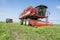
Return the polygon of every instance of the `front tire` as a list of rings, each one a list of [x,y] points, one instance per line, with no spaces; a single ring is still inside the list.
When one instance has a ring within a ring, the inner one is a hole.
[[[26,19],[26,26],[30,25],[29,24],[29,20],[31,19]]]
[[[23,25],[25,25],[26,24],[26,20],[24,19],[23,21]]]
[[[29,23],[29,22],[30,21],[26,20],[26,24],[28,27]]]

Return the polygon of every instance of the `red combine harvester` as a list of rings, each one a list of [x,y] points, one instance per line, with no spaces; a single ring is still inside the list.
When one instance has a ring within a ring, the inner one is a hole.
[[[30,6],[26,9],[19,15],[19,19],[21,20],[20,23],[21,21],[21,25],[25,25],[38,26],[52,26],[53,24],[49,22],[48,21],[48,16],[47,9],[48,7],[44,5],[40,5],[34,8],[31,6]],[[45,17],[46,21],[38,20],[39,19],[44,19]]]

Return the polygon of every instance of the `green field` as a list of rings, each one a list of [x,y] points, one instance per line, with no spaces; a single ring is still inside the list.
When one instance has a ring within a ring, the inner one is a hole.
[[[49,26],[45,27],[47,26],[43,27],[34,28],[36,27],[34,27],[21,25],[18,23],[8,23],[0,22],[0,40],[60,40],[60,25],[58,24],[57,24],[53,26]]]

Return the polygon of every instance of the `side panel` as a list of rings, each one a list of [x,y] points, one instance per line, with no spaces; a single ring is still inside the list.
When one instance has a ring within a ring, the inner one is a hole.
[[[23,18],[31,14],[31,12],[33,8],[31,5],[30,7],[29,7],[23,11],[23,12],[20,16],[19,14],[19,18]]]

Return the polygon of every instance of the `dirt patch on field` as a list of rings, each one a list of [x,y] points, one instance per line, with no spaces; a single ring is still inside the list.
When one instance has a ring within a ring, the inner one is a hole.
[[[16,39],[14,40],[20,40],[20,37],[16,31],[13,31],[16,29],[13,28],[14,26],[10,24],[9,23],[9,27],[12,33],[14,38]]]

